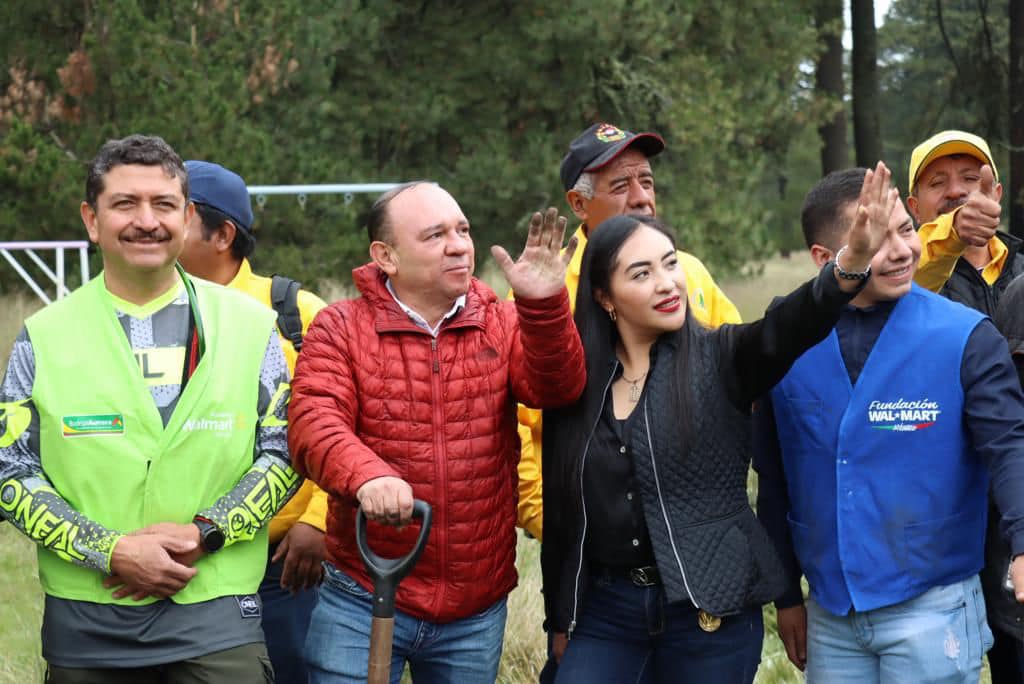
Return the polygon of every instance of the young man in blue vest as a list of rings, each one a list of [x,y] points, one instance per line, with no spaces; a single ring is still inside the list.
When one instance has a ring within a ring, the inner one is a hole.
[[[978,682],[984,652],[992,645],[977,573],[983,565],[989,481],[1012,552],[1012,575],[1019,601],[1024,595],[1024,471],[1024,398],[1004,339],[984,315],[912,285],[922,245],[904,208],[898,202],[891,217],[888,241],[873,259],[866,284],[827,339],[804,354],[756,411],[754,465],[759,474],[758,510],[790,571],[791,589],[778,600],[779,630],[791,661],[806,672],[808,682]],[[827,175],[807,194],[802,213],[803,231],[813,259],[820,265],[841,250],[853,217],[865,169],[852,169]],[[803,573],[811,590],[805,610],[799,580]]]
[[[267,561],[267,523],[302,482],[289,465],[286,435],[289,375],[271,311],[245,295],[188,276],[176,266],[194,209],[188,198],[188,178],[180,157],[161,138],[136,135],[106,143],[89,166],[81,214],[90,238],[102,251],[104,272],[68,296],[30,317],[16,340],[0,392],[0,514],[37,544],[40,581],[46,594],[42,628],[42,651],[50,684],[124,684],[140,682],[235,684],[274,681],[260,623],[261,604],[256,592]]]

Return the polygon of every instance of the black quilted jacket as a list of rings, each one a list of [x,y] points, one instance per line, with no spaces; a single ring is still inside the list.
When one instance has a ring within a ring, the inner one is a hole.
[[[678,348],[675,336],[663,336],[652,351],[651,366],[642,401],[635,410],[642,412],[628,437],[648,530],[668,601],[690,601],[714,615],[725,616],[770,601],[785,589],[783,574],[773,546],[749,506],[746,487],[750,456],[749,408],[753,400],[772,387],[802,353],[828,335],[850,295],[841,292],[829,267],[818,277],[787,296],[758,322],[708,331],[690,322],[683,331],[689,337],[688,378],[695,401],[692,444],[681,444],[678,417],[671,415],[673,360]],[[573,430],[594,431],[617,367],[588,368],[588,386],[571,420],[564,411],[544,412],[544,541],[541,552],[547,629],[571,633],[584,600],[588,579],[583,543],[587,532],[580,483],[586,455],[565,453]],[[568,469],[558,458],[571,458]]]

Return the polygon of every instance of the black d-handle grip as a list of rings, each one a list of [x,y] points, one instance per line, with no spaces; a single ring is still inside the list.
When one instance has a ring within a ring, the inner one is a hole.
[[[411,570],[424,550],[431,525],[432,513],[430,505],[424,501],[416,499],[413,504],[412,518],[421,518],[421,528],[415,545],[407,555],[393,559],[383,558],[374,553],[367,544],[367,519],[361,507],[357,508],[356,521],[356,541],[358,550],[370,577],[374,583],[373,617],[390,618],[394,616],[394,602],[398,584]]]

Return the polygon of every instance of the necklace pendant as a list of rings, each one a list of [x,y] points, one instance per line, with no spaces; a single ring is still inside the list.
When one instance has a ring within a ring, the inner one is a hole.
[[[637,403],[641,397],[642,389],[638,382],[635,382],[631,385],[628,398],[630,402]]]

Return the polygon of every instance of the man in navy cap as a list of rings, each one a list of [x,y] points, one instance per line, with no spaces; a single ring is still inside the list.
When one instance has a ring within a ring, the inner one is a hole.
[[[566,283],[570,298],[570,305],[574,305],[582,261],[589,234],[608,218],[620,215],[656,215],[655,179],[649,160],[666,149],[662,136],[652,132],[634,133],[607,123],[598,123],[590,126],[572,141],[560,167],[560,175],[567,203],[580,221],[574,236],[578,247],[567,268]],[[541,412],[521,406],[519,410],[521,449],[518,525],[538,539],[542,539],[542,496],[540,458]],[[741,323],[739,311],[717,285],[701,261],[691,254],[679,250],[677,257],[686,275],[689,309],[700,323],[713,329],[727,323]]]
[[[196,209],[180,260],[185,269],[194,275],[244,292],[278,311],[278,326],[289,374],[293,375],[301,339],[315,315],[325,304],[316,295],[298,288],[298,283],[276,276],[272,279],[254,274],[248,260],[255,247],[251,201],[244,181],[239,175],[215,163],[191,160],[185,163],[189,179],[189,197]],[[316,603],[316,587],[320,582],[325,551],[324,534],[327,503],[326,494],[308,479],[292,499],[269,523],[270,552],[267,569],[260,590],[263,607],[263,623],[268,651],[279,682],[306,682],[302,651],[311,613]]]
[[[574,307],[582,261],[589,234],[607,219],[621,215],[656,215],[655,177],[649,160],[666,149],[661,135],[650,132],[633,133],[609,123],[595,123],[579,134],[570,144],[560,166],[560,177],[568,204],[580,222],[575,234],[577,249],[566,270],[566,283],[571,303]],[[520,441],[518,524],[535,538],[542,539],[542,502],[541,411],[520,405],[518,411]],[[741,323],[739,311],[717,285],[703,263],[691,254],[679,251],[677,256],[686,276],[689,309],[701,324],[714,328],[726,323]],[[555,635],[553,649],[559,659],[565,644],[565,635]],[[540,681],[552,681],[556,662],[550,659]]]

